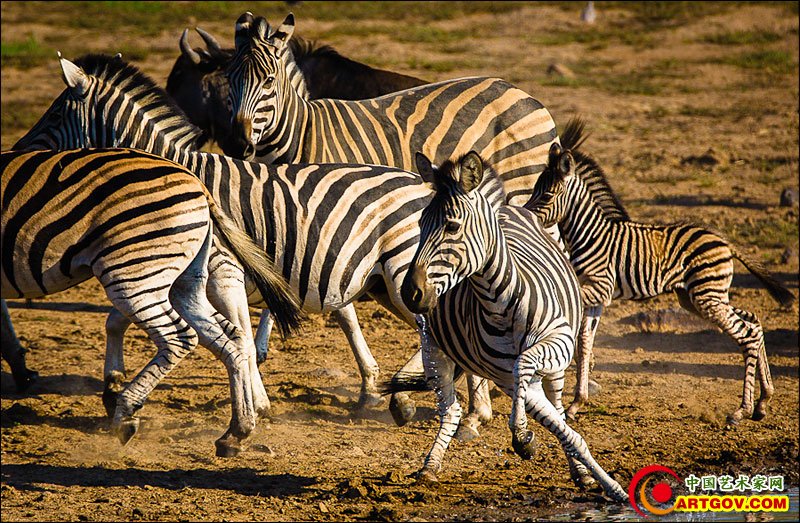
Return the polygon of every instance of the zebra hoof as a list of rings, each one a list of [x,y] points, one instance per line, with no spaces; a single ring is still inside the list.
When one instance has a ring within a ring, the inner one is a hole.
[[[361,392],[356,408],[356,412],[362,413],[368,410],[379,406],[385,403],[385,397],[375,393]]]
[[[766,416],[767,412],[767,408],[766,404],[759,403],[753,413],[751,419],[754,421],[759,421],[763,420]]]
[[[415,403],[411,399],[404,395],[404,399],[398,398],[398,395],[392,395],[389,406],[390,412],[397,426],[402,427],[412,420],[416,412]]]
[[[737,426],[743,418],[741,411],[738,410],[731,414],[726,417],[726,424],[731,427]]]
[[[116,435],[124,447],[129,442],[138,431],[140,424],[140,420],[135,417],[128,417],[120,422],[115,431]]]
[[[439,482],[437,474],[433,471],[427,468],[422,468],[416,475],[416,483],[422,485],[437,485]]]
[[[237,456],[241,451],[241,447],[239,442],[229,437],[227,438],[223,436],[223,437],[215,441],[216,453],[216,457],[229,458]]]
[[[583,490],[589,490],[597,485],[597,481],[589,474],[582,474],[574,473],[570,475],[574,484],[578,487]]]
[[[535,454],[535,448],[534,435],[532,431],[527,430],[522,433],[521,437],[518,437],[515,433],[512,438],[512,446],[517,455],[519,455],[522,460],[531,460]]]
[[[459,426],[455,435],[456,439],[462,442],[468,442],[473,440],[479,437],[480,433],[473,427],[466,425],[462,423]]]

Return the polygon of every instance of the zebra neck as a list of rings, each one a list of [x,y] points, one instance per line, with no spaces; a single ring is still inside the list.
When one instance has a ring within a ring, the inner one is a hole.
[[[559,230],[568,244],[572,255],[589,250],[596,250],[600,245],[600,241],[608,231],[612,224],[603,213],[599,206],[595,203],[586,189],[583,185],[576,185],[576,190],[567,192],[566,200],[570,202],[569,207],[565,210],[564,217],[559,225]]]
[[[270,131],[264,133],[257,147],[257,156],[260,161],[270,163],[297,163],[302,161],[305,136],[310,115],[310,103],[299,95],[290,83],[290,79],[286,79],[283,88],[283,100],[279,105],[280,109],[276,123]]]
[[[487,255],[483,267],[470,276],[469,281],[474,293],[481,305],[483,310],[494,316],[505,317],[514,310],[514,299],[518,278],[517,269],[502,231],[496,221],[490,235],[493,240],[487,251]]]

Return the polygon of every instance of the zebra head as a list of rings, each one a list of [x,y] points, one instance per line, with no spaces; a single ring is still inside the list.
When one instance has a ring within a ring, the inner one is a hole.
[[[13,149],[68,149],[92,147],[124,147],[141,149],[162,156],[170,156],[178,149],[196,150],[202,146],[206,138],[203,132],[189,122],[184,114],[164,91],[138,69],[122,60],[120,55],[113,56],[91,54],[80,57],[74,63],[61,57],[62,77],[67,86],[36,124],[14,145]]]
[[[550,148],[547,166],[540,176],[536,183],[530,201],[524,206],[535,213],[545,227],[549,227],[562,221],[568,209],[570,202],[568,186],[575,177],[576,163],[570,150],[564,149],[557,143],[553,143]]]
[[[67,87],[34,126],[11,148],[15,150],[26,149],[56,149],[79,148],[96,146],[95,136],[97,131],[94,121],[103,118],[103,114],[96,114],[92,100],[97,96],[98,86],[97,79],[85,73],[83,69],[61,56],[60,51],[58,55],[62,71],[62,78]]]
[[[425,181],[434,185],[435,194],[430,204],[423,210],[420,220],[420,242],[401,287],[401,296],[408,309],[417,314],[427,312],[436,305],[438,297],[482,268],[496,238],[491,225],[497,226],[495,211],[504,197],[486,199],[486,188],[492,187],[488,192],[494,191],[494,183],[500,184],[490,170],[484,171],[484,162],[474,150],[455,162],[447,161],[440,167],[434,167],[428,158],[418,152],[416,158],[417,169]]]
[[[235,56],[226,72],[229,84],[229,104],[231,112],[232,141],[236,142],[239,150],[234,152],[234,156],[249,160],[255,156],[256,146],[265,134],[272,132],[277,125],[284,90],[292,88],[286,70],[285,61],[289,52],[288,43],[294,31],[294,14],[289,14],[277,30],[271,30],[266,20],[261,17],[255,18],[248,12],[239,17],[236,23],[235,38]]]

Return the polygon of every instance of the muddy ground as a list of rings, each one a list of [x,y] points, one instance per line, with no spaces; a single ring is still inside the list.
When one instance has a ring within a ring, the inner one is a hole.
[[[419,468],[437,427],[431,394],[418,393],[418,419],[398,429],[384,407],[361,418],[353,414],[360,381],[343,333],[325,316],[314,316],[293,339],[272,338],[270,358],[261,371],[274,408],[271,419],[261,421],[246,450],[233,459],[215,458],[213,442],[226,428],[230,411],[225,368],[207,352],[198,348],[152,393],[142,412],[141,432],[124,448],[110,435],[101,402],[106,302],[98,284],[92,281],[32,304],[11,300],[11,316],[40,380],[28,394],[16,394],[5,362],[2,374],[2,520],[526,520],[605,504],[595,493],[582,493],[570,483],[564,455],[553,437],[537,425],[538,455],[525,463],[512,452],[506,423],[511,404],[504,396],[494,395],[494,418],[476,441],[452,444],[438,486],[419,486],[407,477]],[[583,114],[592,133],[585,148],[597,158],[633,217],[649,221],[696,220],[725,233],[749,256],[764,263],[798,295],[798,205],[780,206],[781,191],[798,188],[798,3],[759,5],[688,3],[644,6],[597,2],[598,16],[593,26],[580,22],[581,3],[395,6],[367,4],[341,7],[306,2],[293,6],[298,34],[328,43],[354,59],[432,80],[478,74],[505,77],[544,102],[561,126],[573,115]],[[780,310],[742,265],[738,265],[731,301],[761,317],[776,391],[767,419],[726,428],[725,417],[739,403],[744,365],[734,342],[711,326],[684,315],[653,330],[638,315],[678,306],[671,295],[639,303],[615,302],[603,316],[596,343],[595,378],[602,388],[575,424],[601,465],[626,487],[636,470],[657,462],[681,474],[785,474],[788,485],[798,486],[798,309]],[[158,9],[142,4],[2,3],[2,146],[6,150],[28,129],[63,88],[54,50],[72,58],[86,52],[123,52],[163,86],[178,50],[177,41],[184,27],[198,24],[230,46],[233,22],[245,8],[215,2],[204,8],[180,3]],[[366,338],[387,377],[418,347],[414,332],[372,302],[356,304]],[[126,364],[130,377],[153,355],[153,346],[140,330],[127,335]],[[276,23],[289,8],[283,2],[246,7]],[[546,72],[553,63],[569,69],[564,76]]]

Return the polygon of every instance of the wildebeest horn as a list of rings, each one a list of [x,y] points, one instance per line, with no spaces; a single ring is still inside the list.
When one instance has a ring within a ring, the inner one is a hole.
[[[180,48],[183,54],[189,58],[195,65],[199,65],[201,62],[201,56],[197,52],[193,50],[188,42],[188,28],[184,30],[180,39]]]
[[[221,51],[221,47],[217,41],[212,35],[198,27],[195,29],[204,41],[207,47],[212,54],[219,54]]]

